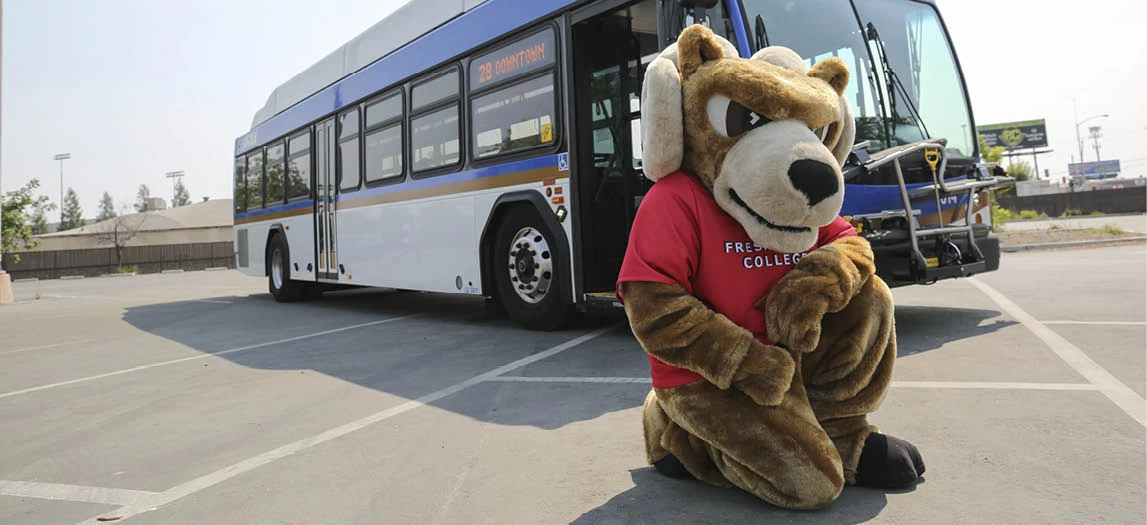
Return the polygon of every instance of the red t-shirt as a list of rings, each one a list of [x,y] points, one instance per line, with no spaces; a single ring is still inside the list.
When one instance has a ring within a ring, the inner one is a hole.
[[[753,333],[756,338],[766,344],[776,344],[767,338],[764,312],[754,308],[753,304],[765,295],[807,253],[837,239],[856,234],[855,229],[840,216],[820,230],[816,244],[800,254],[788,254],[765,249],[751,240],[741,225],[720,207],[708,189],[692,175],[677,171],[657,181],[642,200],[630,233],[629,242],[618,280],[617,297],[621,301],[620,283],[628,281],[646,281],[680,286],[714,310]],[[703,380],[702,376],[685,369],[669,365],[650,355],[653,386],[660,388],[668,388]]]

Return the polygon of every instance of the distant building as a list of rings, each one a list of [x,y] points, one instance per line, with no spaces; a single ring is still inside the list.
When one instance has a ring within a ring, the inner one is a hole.
[[[29,251],[43,251],[106,248],[114,246],[112,239],[117,230],[121,233],[136,232],[123,246],[141,246],[215,242],[230,242],[232,238],[233,210],[232,199],[217,199],[168,209],[163,198],[153,198],[148,201],[150,211],[129,214],[69,230],[36,236],[40,241],[39,246]]]

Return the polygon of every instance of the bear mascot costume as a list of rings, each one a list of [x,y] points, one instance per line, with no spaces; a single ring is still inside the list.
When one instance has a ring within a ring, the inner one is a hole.
[[[892,297],[888,286],[876,275],[872,248],[840,214],[844,187],[841,172],[855,135],[851,110],[843,94],[850,74],[844,61],[830,57],[809,67],[794,51],[778,46],[764,48],[749,59],[739,57],[733,45],[702,25],[693,25],[648,65],[642,90],[642,137],[646,175],[655,182],[643,200],[635,219],[616,289],[634,335],[649,357],[653,385],[642,410],[647,461],[665,475],[742,489],[780,508],[804,509],[824,508],[837,498],[845,485],[901,489],[916,483],[925,466],[916,448],[907,441],[880,433],[866,418],[879,406],[890,383],[896,352]]]

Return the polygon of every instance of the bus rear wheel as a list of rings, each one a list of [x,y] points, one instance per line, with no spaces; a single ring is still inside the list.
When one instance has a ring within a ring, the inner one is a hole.
[[[303,297],[307,283],[292,281],[290,277],[289,254],[286,240],[283,235],[279,234],[272,238],[267,250],[267,270],[269,291],[277,302],[289,302],[296,301]]]
[[[563,300],[561,291],[566,282],[565,260],[562,256],[563,247],[556,242],[557,238],[543,222],[536,211],[529,207],[519,205],[509,209],[500,222],[494,241],[492,266],[498,299],[510,319],[528,329],[549,331],[566,328],[575,315],[575,306]]]

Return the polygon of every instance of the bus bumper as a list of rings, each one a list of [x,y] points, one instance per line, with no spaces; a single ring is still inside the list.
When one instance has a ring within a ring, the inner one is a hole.
[[[889,241],[871,241],[874,254],[877,274],[891,287],[919,284],[930,284],[944,279],[959,278],[997,270],[1000,263],[1000,247],[999,238],[985,231],[984,234],[975,236],[975,247],[982,255],[982,259],[965,256],[957,259],[949,257],[945,260],[945,253],[951,253],[951,247],[939,244],[921,243],[920,249],[926,260],[918,260],[913,253],[911,244],[909,240]],[[953,238],[947,240],[958,249],[960,254],[973,254],[974,250],[966,238]]]

